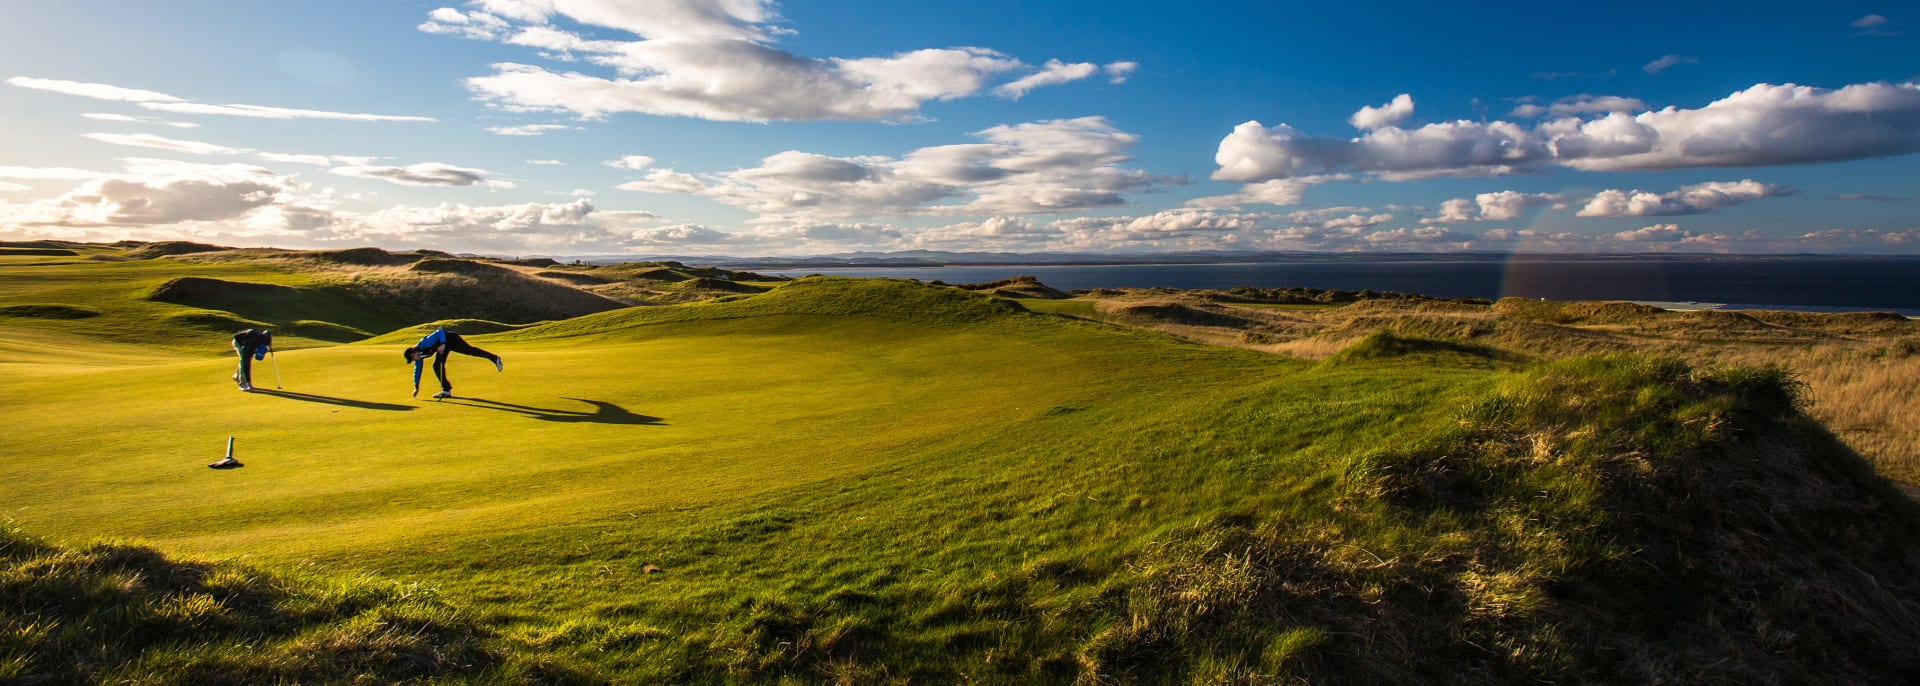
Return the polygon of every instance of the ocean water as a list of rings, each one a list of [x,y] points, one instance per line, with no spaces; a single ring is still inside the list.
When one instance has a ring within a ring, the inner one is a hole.
[[[1242,286],[1262,288],[1310,287],[1323,289],[1393,291],[1440,297],[1475,297],[1493,299],[1510,296],[1559,300],[1622,300],[1669,303],[1698,303],[1730,309],[1763,307],[1820,311],[1887,310],[1920,317],[1920,258],[1663,259],[1659,258],[1376,261],[1334,261],[1161,265],[1045,265],[827,268],[762,271],[782,275],[824,274],[904,278],[960,284],[989,282],[1021,275],[1034,275],[1047,285],[1064,290],[1130,287],[1151,287],[1224,289]]]

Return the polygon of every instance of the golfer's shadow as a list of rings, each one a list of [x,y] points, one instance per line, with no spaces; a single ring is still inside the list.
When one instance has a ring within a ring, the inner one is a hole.
[[[266,389],[255,387],[252,392],[256,394],[262,394],[296,400],[349,407],[360,409],[398,411],[407,411],[416,409],[412,406],[406,405],[357,400],[274,389]]]
[[[543,408],[478,398],[454,398],[447,401],[456,404],[485,409],[493,409],[521,414],[536,419],[555,422],[639,425],[661,425],[665,423],[661,418],[633,413],[615,404],[603,401],[568,398],[562,399],[589,404],[595,408],[593,412]]]

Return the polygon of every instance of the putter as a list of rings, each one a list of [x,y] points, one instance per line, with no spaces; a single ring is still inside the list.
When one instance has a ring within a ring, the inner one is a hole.
[[[272,361],[275,373],[276,381],[276,389],[282,389],[279,369],[277,365],[277,353],[271,348],[269,348],[269,356]]]

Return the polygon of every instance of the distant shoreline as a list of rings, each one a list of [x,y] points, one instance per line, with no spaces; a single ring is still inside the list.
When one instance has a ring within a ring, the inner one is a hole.
[[[1133,256],[1119,255],[1037,254],[1032,255],[960,253],[925,256],[887,255],[828,255],[793,258],[709,256],[607,256],[571,258],[594,263],[640,259],[662,259],[759,271],[819,268],[842,269],[889,269],[983,267],[1185,266],[1349,263],[1606,263],[1626,261],[1709,262],[1858,261],[1920,261],[1919,255],[1739,254],[1595,253],[1473,253],[1169,253]]]
[[[1026,274],[1062,291],[1101,288],[1169,288],[1185,290],[1300,287],[1354,291],[1388,291],[1442,298],[1481,298],[1520,297],[1556,300],[1599,300],[1661,303],[1694,309],[1768,309],[1819,312],[1886,311],[1920,317],[1920,256],[1830,256],[1654,257],[1490,258],[1410,259],[1402,254],[1364,259],[1287,261],[1263,260],[1200,262],[1161,261],[1119,264],[1055,263],[913,265],[848,265],[750,269],[755,272],[783,276],[816,274],[902,278],[960,284],[992,282]]]

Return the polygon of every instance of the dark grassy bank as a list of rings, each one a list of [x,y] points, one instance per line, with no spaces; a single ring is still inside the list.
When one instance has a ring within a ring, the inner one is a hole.
[[[77,547],[54,546],[10,527],[0,533],[0,683],[21,685],[99,683],[179,684],[184,685],[290,683],[595,683],[585,675],[547,662],[491,632],[429,588],[368,577],[299,569],[266,570],[235,562],[204,562],[176,559],[140,545],[106,542]]]

